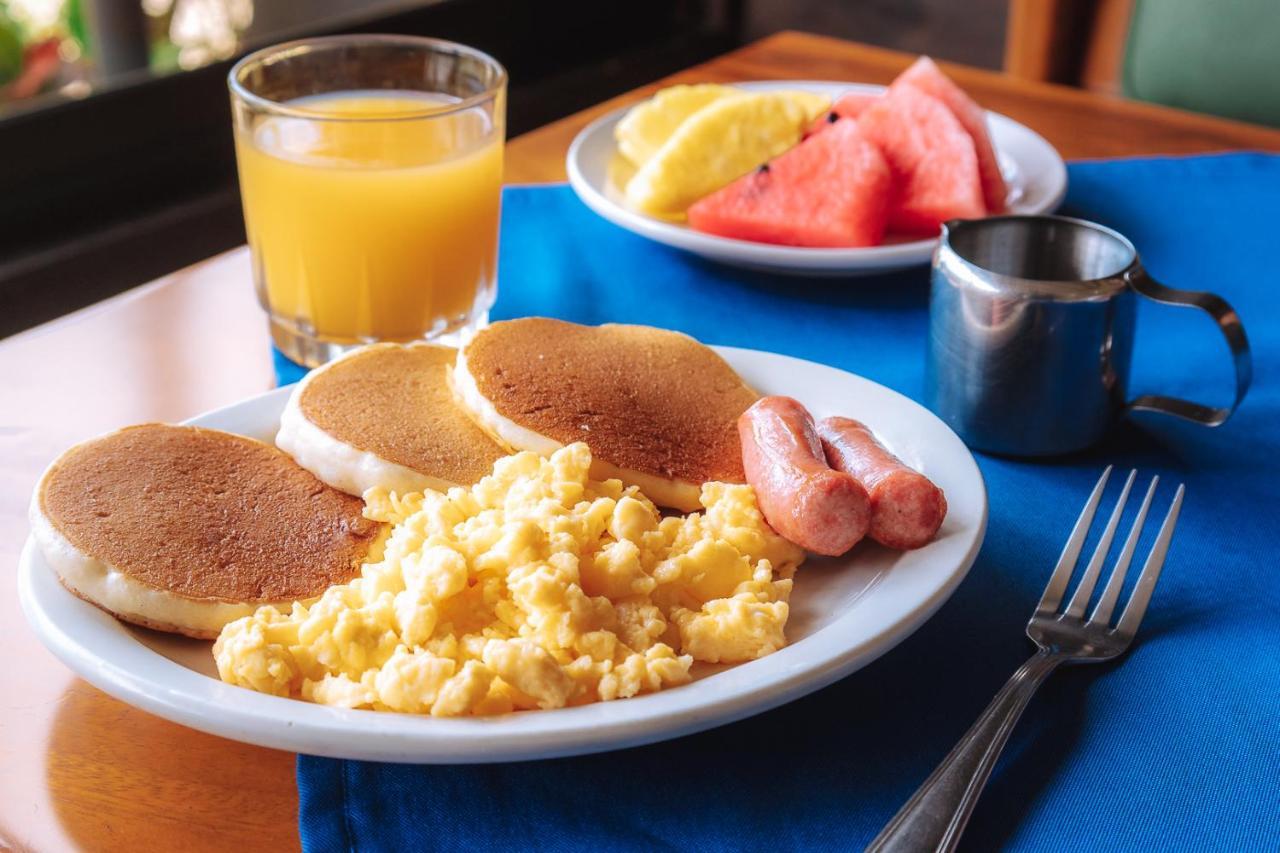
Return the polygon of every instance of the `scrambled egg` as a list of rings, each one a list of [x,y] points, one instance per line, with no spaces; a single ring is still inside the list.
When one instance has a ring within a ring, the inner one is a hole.
[[[693,661],[734,663],[758,658],[783,647],[792,575],[804,552],[774,533],[763,521],[750,486],[712,483],[702,486],[703,513],[663,518],[646,496],[616,480],[588,481],[591,453],[582,443],[564,447],[548,459],[526,451],[498,461],[492,473],[473,487],[399,495],[375,488],[365,493],[367,517],[394,525],[379,561],[364,564],[360,578],[331,588],[309,607],[296,602],[288,614],[269,606],[225,626],[213,649],[222,680],[259,691],[332,705],[447,716],[495,714],[518,709],[553,708],[632,696],[688,682]]]

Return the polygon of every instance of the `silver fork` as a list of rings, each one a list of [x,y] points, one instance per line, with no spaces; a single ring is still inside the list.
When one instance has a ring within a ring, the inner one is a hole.
[[[1120,656],[1131,644],[1155,588],[1173,535],[1185,491],[1180,484],[1122,616],[1112,628],[1111,617],[1155,493],[1159,477],[1153,479],[1099,601],[1087,619],[1084,614],[1109,551],[1137,472],[1131,470],[1122,492],[1072,598],[1063,611],[1059,609],[1112,470],[1109,466],[1097,482],[1062,552],[1055,569],[1027,627],[1027,634],[1038,646],[1036,653],[1014,674],[962,739],[868,847],[868,851],[953,851],[1012,730],[1038,686],[1062,663],[1099,662]]]

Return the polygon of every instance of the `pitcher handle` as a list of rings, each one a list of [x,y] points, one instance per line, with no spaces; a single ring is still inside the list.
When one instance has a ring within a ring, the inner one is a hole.
[[[1232,415],[1245,397],[1252,378],[1251,352],[1244,328],[1235,310],[1222,298],[1212,293],[1178,290],[1160,284],[1142,269],[1128,275],[1129,286],[1139,294],[1156,302],[1175,306],[1197,308],[1209,314],[1221,331],[1233,357],[1236,379],[1236,391],[1234,400],[1228,408],[1211,407],[1181,399],[1158,395],[1141,395],[1126,403],[1126,410],[1151,411],[1171,415],[1212,427],[1221,425]]]

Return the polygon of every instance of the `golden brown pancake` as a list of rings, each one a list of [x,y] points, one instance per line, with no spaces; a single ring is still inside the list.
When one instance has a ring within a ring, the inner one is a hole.
[[[742,482],[744,478],[736,420],[758,397],[717,353],[686,335],[650,327],[623,325],[584,326],[545,318],[530,318],[494,323],[464,347],[455,372],[455,392],[479,421],[513,448],[546,453],[577,440],[588,443],[596,460],[615,470],[609,474],[640,486],[655,502],[683,509],[696,509],[699,485],[708,481]]]
[[[126,621],[200,637],[215,637],[222,625],[268,602],[281,605],[316,598],[332,585],[354,578],[382,526],[362,517],[363,502],[325,485],[280,451],[261,442],[220,431],[193,427],[147,424],[124,429],[71,448],[50,467],[39,484],[32,509],[33,529],[46,557],[68,589]]]
[[[371,487],[380,486],[399,492],[473,484],[491,471],[493,463],[506,453],[456,404],[447,382],[457,352],[452,348],[423,344],[404,345],[389,343],[364,347],[312,373],[296,390],[283,415],[277,444],[326,483],[355,495]]]

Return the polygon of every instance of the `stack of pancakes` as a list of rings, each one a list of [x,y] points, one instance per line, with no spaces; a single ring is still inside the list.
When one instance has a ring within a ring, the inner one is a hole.
[[[376,344],[355,351],[309,374],[298,386],[285,407],[276,444],[328,485],[357,496],[377,485],[401,493],[473,484],[491,470],[493,462],[506,454],[454,402],[447,381],[457,352],[452,348],[423,344]]]
[[[281,418],[276,448],[216,430],[151,424],[122,430],[73,448],[51,466],[36,490],[31,512],[34,533],[49,563],[69,590],[129,622],[198,637],[215,637],[223,625],[267,602],[282,607],[316,598],[330,585],[349,581],[378,545],[380,526],[363,518],[360,495],[375,486],[401,493],[473,484],[506,452],[527,450],[546,455],[580,440],[592,447],[596,479],[614,477],[641,488],[655,503],[683,511],[697,510],[702,482],[744,480],[736,420],[758,397],[717,354],[685,335],[646,327],[615,325],[587,327],[538,317],[492,324],[459,350],[425,344],[366,346],[313,372],[295,389]]]
[[[148,423],[124,429],[71,448],[50,467],[37,486],[31,509],[32,531],[47,560],[68,590],[127,621],[152,628],[206,638],[216,637],[223,625],[268,603],[287,608],[294,600],[309,600],[356,575],[382,527],[362,517],[362,501],[325,486],[285,454],[269,445],[222,431]]]
[[[585,326],[544,318],[527,318],[496,323],[481,331],[459,351],[427,344],[377,344],[357,351],[313,372],[297,387],[282,416],[277,444],[328,485],[358,496],[374,485],[402,492],[475,483],[505,452],[532,451],[547,456],[564,445],[583,440],[593,449],[595,479],[615,477],[638,487],[658,504],[687,512],[698,509],[701,484],[710,481],[744,482],[736,419],[758,397],[716,353],[686,335],[650,327],[619,325]]]
[[[531,450],[546,455],[567,444],[582,441],[591,447],[595,461],[592,474],[597,480],[615,477],[637,487],[658,504],[684,511],[698,510],[701,484],[709,481],[744,482],[736,420],[758,397],[720,356],[688,336],[666,330],[630,325],[582,326],[542,317],[496,323],[478,334],[458,355],[452,377],[456,398],[497,441],[514,450]]]

